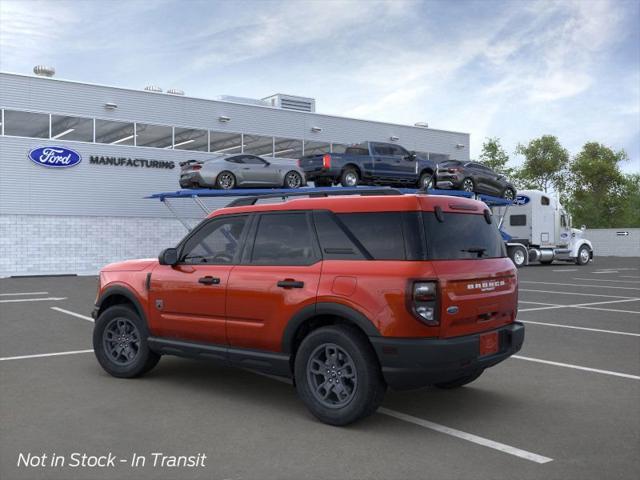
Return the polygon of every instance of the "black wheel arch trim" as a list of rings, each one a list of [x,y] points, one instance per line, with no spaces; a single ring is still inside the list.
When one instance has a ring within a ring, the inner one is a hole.
[[[146,317],[145,311],[142,307],[142,305],[134,293],[129,288],[119,285],[115,285],[106,288],[101,294],[95,304],[95,308],[92,314],[93,319],[97,319],[98,315],[102,308],[103,303],[109,298],[115,296],[123,296],[133,304],[136,310],[136,312],[144,322],[148,325]]]
[[[287,325],[283,334],[282,343],[282,352],[288,354],[292,353],[294,343],[298,329],[307,321],[319,315],[329,315],[343,318],[359,327],[367,336],[374,337],[381,336],[380,332],[372,322],[362,313],[352,308],[339,303],[325,302],[312,304],[302,308],[292,316]]]

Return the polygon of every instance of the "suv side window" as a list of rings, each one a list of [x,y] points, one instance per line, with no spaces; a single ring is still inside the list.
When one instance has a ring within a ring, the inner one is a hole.
[[[337,218],[346,226],[353,235],[363,246],[374,260],[406,260],[405,243],[403,233],[403,217],[400,212],[370,212],[368,213],[349,213],[337,214]]]
[[[260,265],[310,265],[319,260],[316,251],[316,240],[311,228],[307,213],[285,213],[263,214],[259,216],[250,263]]]
[[[187,239],[181,250],[181,263],[190,264],[211,264],[215,265],[236,263],[240,248],[240,238],[247,222],[247,215],[213,219],[206,223]]]
[[[314,214],[314,222],[321,248],[323,260],[364,260],[366,258],[361,249],[361,245],[357,245],[357,241],[349,231],[337,222],[336,217],[331,213],[327,211],[316,211]]]

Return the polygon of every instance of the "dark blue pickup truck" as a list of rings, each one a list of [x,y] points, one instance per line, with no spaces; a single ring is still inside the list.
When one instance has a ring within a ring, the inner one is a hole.
[[[307,181],[313,181],[316,186],[329,186],[335,184],[340,184],[347,187],[370,184],[381,184],[397,186],[416,186],[420,188],[431,188],[433,184],[433,176],[436,169],[434,162],[413,152],[408,151],[399,145],[387,143],[373,142],[366,142],[347,147],[344,153],[329,153],[306,156],[299,160],[299,165],[305,173]]]

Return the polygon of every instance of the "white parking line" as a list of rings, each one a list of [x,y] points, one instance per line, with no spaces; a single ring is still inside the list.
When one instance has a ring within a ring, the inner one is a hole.
[[[72,351],[60,352],[41,354],[28,355],[9,357],[0,357],[0,361],[19,360],[23,359],[40,358],[45,357],[60,356],[78,354],[93,352],[93,349],[89,349],[87,350],[82,350]]]
[[[32,298],[10,299],[6,299],[0,300],[0,303],[11,303],[24,302],[47,301],[56,301],[65,300],[68,298],[66,297],[47,297],[45,298]]]
[[[519,292],[531,292],[546,293],[559,294],[579,296],[597,297],[616,298],[623,299],[640,300],[640,298],[615,295],[609,295],[589,293],[564,292],[560,291],[553,291],[533,289],[527,289],[519,288]]]
[[[604,271],[598,271],[592,272],[595,274],[606,274],[619,273],[619,271],[617,270],[608,270]]]
[[[53,310],[72,316],[86,320],[90,322],[94,322],[94,319],[88,316],[83,315],[70,311],[57,307],[49,307]]]
[[[605,279],[603,278],[598,280],[599,281],[611,282],[620,283],[638,284],[638,281],[627,281],[611,279]],[[574,280],[593,280],[590,278],[573,277]]]
[[[621,335],[640,337],[640,333],[625,332],[592,328],[575,326],[542,322],[522,320],[518,319],[518,321],[523,323],[530,324],[546,326],[563,328],[580,330],[592,332],[607,333]]]
[[[590,372],[603,374],[636,380],[640,380],[640,376],[633,375],[619,372],[597,369],[577,365],[558,362],[551,361],[535,358],[519,356],[520,355],[514,355],[510,358],[545,364]]]
[[[416,417],[383,407],[379,407],[377,412],[407,422],[446,434],[507,453],[522,458],[541,464],[551,462],[553,459],[546,457],[498,442],[493,441],[482,437],[448,427]],[[275,376],[258,371],[246,369],[249,372],[284,383],[290,384],[292,383],[290,379]]]
[[[632,275],[621,275],[620,278],[633,278],[640,279],[640,276]]]
[[[0,293],[0,296],[15,296],[34,295],[47,295],[50,293],[48,292],[22,292],[18,293]]]
[[[592,310],[597,310],[610,312],[621,313],[637,314],[640,315],[640,311],[632,311],[628,310],[612,309],[602,308],[586,306],[578,306],[574,308],[576,308]]]
[[[487,447],[540,464],[545,464],[554,460],[551,458],[547,457],[530,452],[482,437],[419,418],[389,409],[382,407],[377,410],[378,412],[385,415],[448,435]]]
[[[522,312],[535,311],[552,309],[567,308],[582,308],[591,309],[592,306],[599,305],[617,303],[631,302],[640,301],[640,298],[635,298],[621,297],[625,299],[620,300],[616,300],[596,302],[584,303],[580,304],[560,305],[554,305],[524,309],[520,309],[517,311]],[[598,308],[598,310],[613,311],[617,311],[612,309],[606,309]],[[626,310],[622,312],[634,312]],[[555,292],[558,293],[563,293],[561,292]]]
[[[572,272],[577,271],[580,269],[554,269],[553,272]]]
[[[554,306],[562,306],[562,305],[550,303],[536,302],[530,301],[518,300],[518,303],[533,304],[537,305]]]
[[[583,284],[563,283],[546,282],[538,281],[521,281],[518,283],[531,284],[541,284],[550,285],[569,286],[573,286],[593,288],[621,289],[628,290],[640,290],[640,287],[623,287],[619,286],[599,285],[587,285]]]

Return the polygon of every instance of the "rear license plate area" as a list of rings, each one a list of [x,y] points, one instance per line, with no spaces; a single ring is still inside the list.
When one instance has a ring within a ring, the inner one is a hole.
[[[480,340],[479,344],[480,348],[479,355],[484,356],[492,355],[498,353],[499,349],[499,336],[497,331],[480,335]]]

